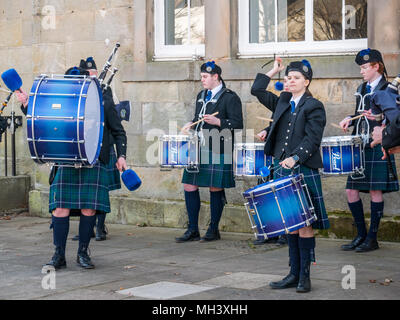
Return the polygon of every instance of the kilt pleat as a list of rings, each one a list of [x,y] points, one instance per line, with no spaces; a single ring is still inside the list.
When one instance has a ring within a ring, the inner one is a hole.
[[[298,166],[292,171],[281,167],[278,160],[274,160],[274,167],[278,169],[274,169],[274,179],[276,179],[287,176],[293,174],[298,174],[302,173],[304,176],[304,181],[307,185],[314,208],[317,219],[312,225],[313,229],[329,229],[330,225],[324,202],[322,190],[321,178],[318,169],[312,169],[303,165]]]
[[[222,154],[215,154],[210,151],[206,150],[201,150],[201,159],[199,167],[199,172],[195,173],[189,172],[185,169],[182,177],[182,183],[187,184],[195,185],[201,187],[231,188],[235,187],[235,178],[233,172],[233,167],[231,157],[227,158]],[[208,156],[208,163],[204,163],[204,159],[207,159]],[[224,164],[224,161],[227,160],[231,163]]]
[[[380,190],[384,193],[399,191],[399,185],[398,180],[392,181],[389,180],[389,170],[387,160],[382,160],[383,153],[381,149],[381,145],[376,146],[373,148],[371,148],[368,143],[364,150],[365,154],[365,168],[364,173],[365,177],[360,179],[354,179],[349,175],[346,186],[346,189],[358,190],[362,192],[369,192],[369,190]],[[396,172],[395,160],[393,155],[390,155],[394,171]]]

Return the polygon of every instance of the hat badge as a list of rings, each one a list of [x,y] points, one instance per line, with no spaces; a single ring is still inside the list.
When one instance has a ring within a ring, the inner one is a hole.
[[[303,66],[303,70],[304,72],[308,72],[309,70],[310,69],[306,66]]]
[[[87,67],[89,67],[89,68],[93,66],[92,62],[88,61],[87,63]]]
[[[206,67],[206,71],[209,72],[213,71],[212,70],[212,68],[213,67],[210,66]]]
[[[364,61],[370,60],[368,59],[371,57],[367,54],[363,56]]]

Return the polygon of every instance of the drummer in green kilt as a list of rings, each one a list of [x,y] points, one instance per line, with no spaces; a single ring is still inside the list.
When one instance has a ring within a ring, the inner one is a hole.
[[[358,176],[356,175],[349,176],[347,181],[346,190],[348,205],[353,216],[355,225],[357,229],[357,236],[349,243],[341,246],[342,250],[348,251],[355,250],[355,252],[366,252],[378,249],[377,235],[380,221],[383,216],[384,206],[383,193],[398,191],[399,187],[397,177],[390,172],[387,161],[382,159],[383,155],[381,143],[371,148],[371,140],[369,137],[364,149],[365,161],[363,175]],[[357,98],[355,114],[347,117],[339,123],[346,133],[348,127],[354,126],[352,135],[364,133],[370,135],[374,128],[381,125],[378,121],[373,120],[369,120],[363,117],[357,120],[351,120],[352,117],[362,113],[357,111],[363,98],[365,102],[364,111],[370,110],[371,94],[379,90],[385,90],[388,84],[385,76],[386,70],[381,53],[377,50],[371,49],[366,49],[359,52],[354,60],[360,67],[360,73],[362,74],[364,82],[357,89]],[[369,193],[371,200],[370,204],[371,214],[371,219],[368,233],[366,227],[363,204],[359,192]],[[394,173],[396,169],[393,155],[390,155]]]
[[[232,160],[232,154],[234,142],[234,129],[243,129],[242,105],[239,96],[234,92],[226,87],[221,77],[222,70],[213,60],[201,65],[200,75],[202,84],[204,88],[197,96],[195,114],[193,121],[185,125],[183,131],[187,132],[189,128],[194,130],[200,140],[200,163],[198,172],[189,171],[185,169],[182,179],[184,186],[185,201],[188,215],[188,228],[184,235],[176,238],[177,243],[198,240],[203,241],[211,241],[220,239],[219,224],[226,201],[224,188],[235,188]],[[205,235],[200,239],[198,223],[200,207],[199,187],[208,187],[210,192],[210,205],[211,217],[209,226]],[[193,126],[191,125],[199,120],[204,120]]]
[[[110,89],[103,92],[104,110],[104,128],[99,159],[92,168],[88,167],[79,168],[69,167],[59,167],[50,187],[49,200],[49,211],[52,215],[53,240],[55,247],[55,252],[48,265],[58,269],[66,267],[65,251],[67,238],[69,230],[69,215],[80,215],[79,230],[79,245],[77,255],[77,264],[83,268],[90,269],[95,268],[88,254],[88,247],[95,223],[97,214],[104,214],[111,211],[110,206],[109,192],[115,188],[115,172],[110,167],[111,161],[120,172],[127,169],[126,159],[127,143],[127,137],[116,110]],[[81,75],[94,75],[81,68],[74,68],[80,70]],[[117,159],[113,155],[114,142],[116,147]]]
[[[313,228],[318,229],[326,229],[330,226],[325,207],[322,193],[321,180],[318,169],[323,167],[320,152],[320,146],[326,121],[326,116],[323,104],[312,96],[308,88],[312,79],[313,72],[310,63],[306,60],[291,62],[286,69],[288,92],[283,93],[278,97],[266,89],[272,77],[284,69],[281,58],[277,57],[271,70],[266,74],[258,73],[252,88],[252,92],[261,92],[261,88],[264,88],[265,95],[262,100],[264,105],[273,112],[273,121],[265,137],[266,130],[259,133],[260,140],[265,138],[264,154],[274,156],[274,180],[293,174],[303,174],[305,182],[308,188],[317,220],[307,227],[302,228],[288,234],[288,239],[290,266],[290,273],[280,281],[270,283],[270,287],[274,289],[281,289],[296,287],[296,292],[307,292],[311,291],[310,270],[311,261],[315,261],[315,240]]]

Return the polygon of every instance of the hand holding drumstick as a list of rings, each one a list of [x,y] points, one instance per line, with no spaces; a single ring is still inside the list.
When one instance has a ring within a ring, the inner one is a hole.
[[[220,119],[214,116],[218,115],[219,112],[216,112],[212,114],[205,114],[203,118],[193,123],[191,122],[186,124],[181,130],[181,132],[187,133],[190,128],[195,125],[203,121],[210,124],[220,126],[221,124]]]

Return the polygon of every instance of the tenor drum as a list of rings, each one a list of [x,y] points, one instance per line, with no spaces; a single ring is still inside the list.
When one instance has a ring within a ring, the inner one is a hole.
[[[162,135],[159,140],[159,157],[160,167],[165,168],[177,168],[194,167],[199,165],[199,141],[197,136],[183,135]]]
[[[310,225],[317,220],[310,196],[302,174],[280,178],[246,190],[243,194],[246,202],[245,205],[250,221],[251,225],[256,237],[266,239],[289,233],[299,229]]]
[[[256,176],[260,175],[260,169],[266,166],[270,166],[272,162],[272,157],[264,154],[264,143],[235,143],[234,148],[233,167],[235,176]]]
[[[322,173],[328,175],[336,175],[345,174],[362,173],[364,168],[363,141],[362,137],[359,134],[354,136],[335,136],[323,138],[321,144],[321,152],[323,163]]]
[[[31,158],[36,162],[41,164],[50,162],[62,165],[87,166],[95,164],[99,155],[103,136],[104,112],[102,93],[98,80],[90,77],[64,76],[64,75],[48,77],[46,74],[35,79],[31,90],[27,112],[27,137]]]

